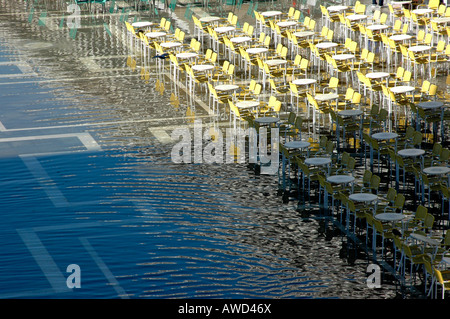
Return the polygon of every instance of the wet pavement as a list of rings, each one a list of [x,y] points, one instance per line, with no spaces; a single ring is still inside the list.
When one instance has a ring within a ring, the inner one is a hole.
[[[76,32],[67,27],[67,4],[61,0],[47,5],[46,1],[0,0],[0,98],[2,109],[0,120],[1,202],[3,221],[0,231],[4,248],[0,254],[0,298],[314,298],[389,299],[398,297],[400,292],[389,274],[385,272],[381,289],[370,289],[366,281],[370,259],[318,210],[298,211],[296,201],[283,203],[278,192],[277,176],[258,175],[246,164],[176,164],[171,161],[170,153],[175,142],[169,137],[175,128],[192,128],[193,119],[223,127],[229,126],[229,119],[218,120],[209,114],[206,96],[192,97],[153,65],[130,67],[130,57],[138,62],[141,57],[130,54],[123,20],[126,15],[119,7],[105,13],[83,11],[81,26]],[[174,12],[160,8],[152,17],[170,16],[180,27],[191,28],[186,17],[187,7],[178,7]],[[66,268],[74,263],[81,268],[81,288],[67,288],[71,273]],[[244,18],[253,21],[246,13],[248,5],[244,4],[240,11]],[[140,73],[143,66],[151,75],[147,78]],[[141,11],[137,17],[147,18],[148,11]]]

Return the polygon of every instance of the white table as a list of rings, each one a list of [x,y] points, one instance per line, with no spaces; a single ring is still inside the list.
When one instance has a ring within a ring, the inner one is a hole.
[[[203,17],[199,19],[200,22],[209,23],[215,22],[220,20],[222,19],[221,17],[213,16],[206,16],[208,17]]]
[[[349,8],[348,6],[338,5],[333,5],[328,7],[327,6],[327,10],[330,12],[338,12],[348,10]]]
[[[390,76],[390,73],[384,72],[370,72],[366,74],[366,77],[372,80],[378,80],[382,79],[387,78]]]
[[[265,53],[269,51],[267,48],[261,47],[256,47],[254,48],[250,48],[245,51],[249,54],[260,54]]]
[[[423,9],[415,9],[410,12],[417,14],[415,15],[425,15],[433,13],[434,11],[433,9],[429,9],[425,8]]]
[[[361,110],[356,110],[350,109],[348,110],[343,110],[338,112],[338,115],[345,117],[354,117],[359,116],[363,114],[363,111]]]
[[[160,47],[167,48],[174,48],[182,46],[183,44],[179,42],[164,42],[160,44],[162,46]]]
[[[391,91],[396,94],[403,94],[407,93],[412,92],[415,90],[415,87],[411,86],[407,86],[406,85],[402,86],[397,86],[390,88]]]
[[[338,46],[338,43],[330,42],[320,42],[316,44],[316,47],[319,49],[330,49],[334,48]]]
[[[310,142],[304,141],[289,141],[284,144],[285,147],[291,149],[297,149],[306,148],[310,146]]]
[[[267,11],[260,13],[262,16],[267,17],[275,17],[280,15],[283,13],[280,11]]]
[[[412,238],[416,240],[421,241],[432,246],[434,246],[436,247],[440,245],[440,242],[435,239],[419,234],[415,233],[411,233],[410,236]]]
[[[381,214],[376,214],[374,217],[379,220],[383,222],[393,222],[393,223],[404,220],[406,218],[408,218],[408,216],[400,213],[379,213]]]
[[[193,52],[182,52],[184,53],[180,53],[176,54],[176,58],[183,59],[190,59],[198,57],[198,54]]]
[[[315,34],[315,32],[311,31],[296,31],[298,32],[294,32],[293,35],[299,38],[314,36]]]
[[[405,41],[410,40],[414,37],[412,35],[404,34],[396,34],[398,35],[393,35],[388,39],[390,39],[397,42],[398,41]]]
[[[372,24],[374,25],[370,25],[365,28],[373,31],[378,31],[385,30],[391,28],[391,26],[382,24]]]
[[[317,94],[315,95],[315,99],[318,101],[327,101],[340,98],[339,97],[339,95],[335,93],[326,93],[322,94]]]
[[[431,167],[425,168],[424,167],[423,172],[429,175],[444,175],[450,173],[450,168],[445,166],[433,166]]]
[[[263,62],[270,66],[277,66],[287,64],[287,61],[283,59],[268,59],[270,60],[266,60]]]
[[[280,118],[276,117],[259,117],[254,120],[260,124],[272,124],[276,123],[280,121]]]
[[[155,31],[157,32],[149,32],[144,35],[148,37],[149,38],[155,38],[167,36],[165,35],[168,33],[160,31]]]
[[[377,140],[387,140],[396,139],[398,136],[398,134],[393,132],[380,132],[372,135],[372,139],[373,138]]]
[[[244,43],[252,40],[252,38],[248,36],[240,36],[238,37],[234,37],[230,39],[231,42],[236,43]]]
[[[296,79],[292,81],[292,83],[299,86],[303,85],[307,85],[316,84],[317,82],[317,80],[315,79],[310,79],[305,78],[301,79]]]
[[[349,16],[345,17],[351,21],[358,21],[363,20],[368,18],[368,16],[367,15],[357,14],[353,14],[351,15],[347,15]]]
[[[353,176],[349,175],[331,175],[333,176],[328,176],[326,180],[331,183],[336,184],[346,184],[354,182],[355,178]]]
[[[222,27],[218,27],[214,29],[214,31],[220,34],[221,33],[226,33],[231,32],[236,30],[236,28],[232,26],[224,26]]]
[[[156,23],[146,21],[142,21],[140,22],[136,22],[132,23],[132,26],[136,28],[143,28],[154,25]]]
[[[432,47],[427,45],[417,45],[415,46],[409,47],[408,50],[414,52],[421,52],[428,51],[432,49]]]
[[[259,101],[248,100],[244,100],[242,101],[238,101],[235,103],[236,107],[240,108],[241,109],[245,109],[254,108],[258,107],[260,103]]]
[[[330,173],[330,169],[331,159],[326,157],[314,157],[310,158],[306,158],[304,162],[306,164],[312,166],[325,167],[327,170],[327,174],[325,175],[329,175]]]
[[[444,106],[444,103],[439,101],[429,101],[425,102],[422,102],[418,104],[418,106],[424,109],[436,109],[440,108]]]
[[[338,55],[333,55],[332,57],[333,59],[341,61],[353,59],[355,58],[355,55],[353,54],[336,54]]]
[[[215,68],[215,66],[214,65],[204,64],[196,64],[191,67],[194,71],[205,72],[205,71],[209,71]]]
[[[353,200],[353,201],[369,203],[370,202],[377,201],[378,198],[377,195],[370,193],[354,193],[349,195],[349,199]]]
[[[238,85],[228,84],[223,84],[221,85],[217,85],[215,88],[216,91],[231,91],[239,89],[239,87]]]
[[[292,27],[297,25],[299,23],[296,21],[281,21],[276,24],[281,28],[287,28]]]

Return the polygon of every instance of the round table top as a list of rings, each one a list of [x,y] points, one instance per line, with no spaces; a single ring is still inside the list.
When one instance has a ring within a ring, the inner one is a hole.
[[[431,175],[441,175],[450,173],[450,168],[445,166],[431,166],[433,167],[424,168],[423,171],[425,173]]]
[[[339,98],[339,95],[335,93],[326,93],[324,94],[319,94],[315,95],[315,99],[319,101],[325,101]]]
[[[316,44],[316,47],[320,49],[326,49],[333,48],[338,46],[338,44],[333,42],[320,42]]]
[[[397,133],[389,132],[380,132],[372,135],[372,138],[379,140],[383,140],[394,139],[398,137],[398,135]]]
[[[311,31],[296,31],[298,32],[294,32],[293,35],[297,37],[306,37],[315,35],[315,32]]]
[[[370,72],[366,74],[366,77],[372,79],[376,79],[388,77],[390,76],[390,73],[384,72]]]
[[[215,88],[216,90],[221,91],[226,91],[235,90],[239,88],[239,86],[238,85],[228,84],[220,84],[222,85],[217,85]]]
[[[291,141],[287,142],[283,145],[287,148],[295,148],[293,149],[305,148],[310,146],[310,142],[304,141]]]
[[[422,9],[415,9],[410,12],[420,15],[428,14],[429,13],[433,13],[434,11],[433,9],[429,9],[426,8]]]
[[[197,64],[192,66],[192,69],[196,71],[206,71],[214,69],[214,65],[206,64]]]
[[[161,46],[162,47],[169,48],[182,46],[182,43],[178,42],[164,42],[160,44]]]
[[[377,195],[370,193],[354,193],[349,195],[349,199],[350,199],[354,201],[365,202],[369,202],[374,201],[378,199]]]
[[[160,31],[155,31],[157,32],[149,32],[144,35],[148,37],[150,38],[153,38],[165,36],[168,33]]]
[[[420,156],[424,154],[425,154],[425,150],[421,149],[411,148],[407,149],[403,149],[398,151],[398,155],[402,156],[403,157],[413,157]]]
[[[259,123],[266,124],[277,123],[280,119],[276,117],[259,117],[254,120]]]
[[[349,175],[334,175],[332,176],[328,176],[326,180],[329,182],[337,184],[346,183],[350,183],[354,181],[355,179],[353,176]]]
[[[260,102],[259,101],[247,100],[243,100],[245,101],[240,101],[236,102],[236,106],[239,108],[253,108],[259,106]]]
[[[375,31],[377,30],[381,30],[390,28],[390,26],[382,24],[372,24],[374,25],[370,25],[366,27],[367,29]]]
[[[236,43],[240,43],[252,40],[252,38],[248,36],[238,36],[240,37],[235,37],[230,39],[231,42]]]
[[[431,19],[431,22],[434,22],[439,24],[442,23],[449,23],[450,21],[450,17],[437,17],[439,18],[435,18]]]
[[[360,20],[368,18],[368,16],[367,15],[359,14],[351,14],[353,15],[348,15],[346,18],[350,20]]]
[[[281,21],[276,24],[280,27],[288,27],[297,25],[299,23],[296,21]]]
[[[389,38],[392,40],[397,41],[401,41],[408,40],[413,38],[413,36],[406,34],[396,34],[398,35],[393,35]]]
[[[176,57],[182,59],[193,58],[198,56],[198,54],[193,52],[182,52],[184,53],[180,53],[176,54]]]
[[[341,110],[343,111],[339,111],[338,114],[342,116],[358,116],[364,113],[363,112],[362,110]]]
[[[396,86],[391,88],[391,90],[392,92],[397,94],[400,93],[404,93],[411,92],[415,90],[415,87],[411,86],[406,86],[406,85],[404,86]]]
[[[145,27],[155,25],[153,24],[155,23],[146,21],[142,21],[140,22],[136,22],[132,23],[132,26],[135,27],[139,28],[140,27]]]
[[[257,54],[264,53],[268,51],[268,48],[260,47],[256,47],[254,48],[250,48],[246,50],[247,53],[252,54]]]
[[[408,217],[408,216],[405,215],[400,213],[382,213],[375,215],[375,218],[381,221],[399,221],[404,219]]]
[[[282,13],[281,11],[266,11],[259,14],[263,15],[261,16],[267,17],[271,17],[279,15],[283,14]]]
[[[411,238],[427,243],[431,245],[438,246],[440,245],[440,242],[435,239],[431,238],[428,237],[420,234],[415,233],[411,233],[410,236]]]
[[[353,54],[336,54],[338,55],[333,55],[332,58],[336,60],[346,60],[355,58],[355,55]]]
[[[409,47],[408,50],[415,52],[419,52],[426,51],[432,49],[432,47],[427,45],[417,45],[415,46]]]
[[[327,10],[333,12],[341,11],[349,9],[349,7],[348,6],[338,5],[335,5],[327,7]]]
[[[264,61],[267,65],[272,66],[284,64],[288,63],[287,62],[287,61],[283,59],[273,59],[269,60],[266,60]]]
[[[292,81],[293,84],[298,85],[308,85],[317,83],[317,80],[315,79],[307,79],[303,78],[305,79],[296,79]]]
[[[323,165],[327,165],[331,163],[331,159],[330,158],[322,157],[314,157],[310,158],[306,158],[304,162],[309,165],[319,165],[317,166]]]
[[[218,27],[213,30],[217,32],[218,33],[224,33],[232,31],[234,31],[236,28],[232,26],[224,26],[222,27]]]
[[[445,105],[443,104],[445,103],[438,101],[429,101],[427,102],[422,102],[417,105],[420,107],[426,109],[430,109],[439,108]]]
[[[209,22],[213,22],[218,21],[222,19],[221,17],[213,16],[209,16],[207,17],[203,17],[199,19],[200,22],[204,22],[208,23]]]

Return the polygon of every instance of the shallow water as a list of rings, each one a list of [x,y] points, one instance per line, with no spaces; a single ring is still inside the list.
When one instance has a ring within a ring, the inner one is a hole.
[[[173,164],[169,156],[174,142],[167,142],[160,133],[170,134],[174,128],[192,124],[193,115],[207,123],[212,120],[201,106],[190,104],[189,96],[179,91],[180,106],[171,104],[172,83],[169,77],[159,74],[153,69],[148,83],[127,65],[129,50],[123,40],[125,30],[118,16],[102,15],[85,18],[83,26],[72,39],[66,27],[57,27],[63,13],[35,5],[34,18],[29,21],[31,9],[26,1],[0,0],[0,76],[1,124],[1,185],[0,202],[2,206],[0,288],[0,298],[364,298],[394,298],[397,293],[395,285],[387,281],[377,290],[366,287],[367,267],[370,262],[360,250],[356,250],[332,223],[317,211],[304,213],[297,211],[296,201],[284,205],[278,193],[277,176],[258,175],[245,164],[208,165],[204,164]],[[81,270],[81,289],[68,289],[66,266],[77,263]],[[55,18],[41,26],[36,18],[44,9]],[[156,84],[163,82],[165,88],[162,93],[156,90]],[[112,31],[108,34],[104,21]]]

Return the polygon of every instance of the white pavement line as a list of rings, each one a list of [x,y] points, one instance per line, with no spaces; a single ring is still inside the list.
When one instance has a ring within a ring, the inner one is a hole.
[[[117,293],[120,298],[125,299],[129,299],[129,298],[126,292],[120,285],[113,274],[94,249],[86,238],[79,238],[81,242],[92,258],[96,263],[107,279]]]
[[[33,230],[27,229],[16,229],[19,235],[36,261],[52,287],[56,293],[67,292],[71,290],[67,286],[66,279],[63,275],[51,256],[37,235]]]
[[[69,206],[69,203],[65,197],[56,185],[36,158],[31,156],[20,156],[22,160],[32,174],[42,187],[45,192],[55,207],[65,207]]]
[[[0,132],[4,132],[7,131],[6,127],[4,126],[2,122],[0,122]]]

